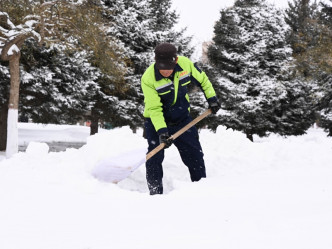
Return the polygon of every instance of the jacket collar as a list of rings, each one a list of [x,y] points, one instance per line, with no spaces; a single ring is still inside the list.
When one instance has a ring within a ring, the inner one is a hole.
[[[154,65],[154,68],[156,81],[162,80],[164,78],[166,78],[162,76],[159,71],[156,67],[156,65]],[[175,69],[174,67],[174,72],[179,72],[184,70],[178,65],[180,64],[176,64]]]

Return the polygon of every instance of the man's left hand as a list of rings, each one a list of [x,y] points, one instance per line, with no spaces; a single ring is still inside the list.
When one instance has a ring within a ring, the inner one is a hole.
[[[219,111],[219,110],[221,107],[218,101],[219,100],[215,101],[209,103],[209,107],[214,115],[215,114]]]

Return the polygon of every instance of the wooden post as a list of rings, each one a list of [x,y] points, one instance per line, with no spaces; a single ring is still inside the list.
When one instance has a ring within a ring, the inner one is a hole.
[[[0,106],[0,151],[6,151],[7,137],[7,126],[8,108],[8,104],[7,102]]]

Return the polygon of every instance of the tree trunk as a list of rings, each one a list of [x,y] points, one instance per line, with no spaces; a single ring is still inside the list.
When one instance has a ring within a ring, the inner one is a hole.
[[[246,132],[246,136],[251,142],[255,141],[253,139],[253,134],[247,133]]]
[[[6,102],[4,105],[0,106],[0,151],[6,151],[7,137],[7,127],[8,109],[8,105]]]
[[[94,134],[98,133],[98,129],[99,117],[97,115],[93,115],[93,114],[92,112],[91,120],[90,131],[90,135],[94,135]]]
[[[18,53],[14,55],[13,54],[9,62],[10,72],[10,92],[8,108],[7,132],[7,139],[6,154],[7,158],[12,156],[18,152],[18,113],[19,95],[20,75],[19,68],[19,64],[20,54]]]

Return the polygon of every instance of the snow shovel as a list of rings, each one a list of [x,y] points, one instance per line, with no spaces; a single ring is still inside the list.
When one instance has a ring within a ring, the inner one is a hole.
[[[165,147],[165,143],[162,143],[154,149],[152,151],[145,155],[146,149],[142,150],[138,150],[115,157],[110,157],[103,160],[99,162],[93,170],[92,175],[98,179],[103,181],[117,183],[122,180],[126,178],[141,165],[143,164],[152,157]],[[211,109],[208,109],[185,126],[174,134],[168,139],[174,140],[200,121],[212,113]]]
[[[174,140],[184,133],[185,132],[197,123],[206,117],[212,112],[211,109],[209,109],[204,112],[204,113],[197,117],[185,126],[170,137],[169,139]],[[156,154],[165,147],[165,143],[162,143],[146,155],[146,161],[148,160]]]

